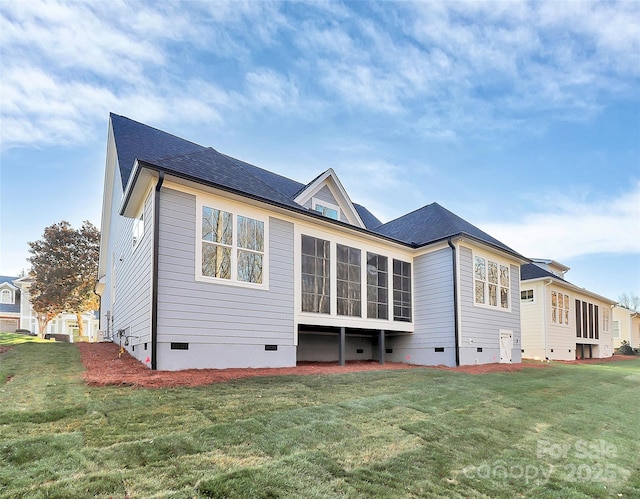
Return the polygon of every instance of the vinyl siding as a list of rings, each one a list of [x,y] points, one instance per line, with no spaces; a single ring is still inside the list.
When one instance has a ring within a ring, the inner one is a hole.
[[[415,258],[413,264],[414,294],[414,309],[415,333],[408,335],[390,337],[386,343],[387,347],[393,349],[393,353],[385,355],[387,360],[427,365],[455,365],[455,338],[452,252],[450,248],[445,248]],[[444,347],[444,352],[435,352],[436,347]]]
[[[312,196],[317,200],[322,202],[323,201],[329,203],[333,205],[340,206],[340,204],[335,198],[331,192],[331,190],[325,185],[317,192]],[[340,209],[340,221],[347,223],[349,222],[342,209]],[[303,206],[308,209],[312,209],[312,198],[307,203]]]
[[[545,347],[545,325],[544,321],[545,313],[545,298],[544,294],[545,288],[543,282],[528,283],[525,281],[521,283],[521,290],[533,289],[534,295],[534,302],[521,302],[521,328],[523,357],[532,359],[543,360],[546,358]]]
[[[140,360],[144,360],[142,348],[133,350],[133,346],[150,342],[152,250],[153,244],[153,189],[144,201],[144,220],[145,228],[143,236],[135,249],[133,247],[133,219],[123,217],[118,214],[118,203],[113,203],[111,217],[111,233],[109,238],[110,246],[108,254],[108,269],[105,290],[101,299],[101,329],[106,330],[110,327],[106,321],[106,312],[110,310],[113,317],[113,328],[109,331],[114,341],[124,343],[125,339],[118,336],[118,330],[124,330],[129,338],[128,352]],[[118,199],[122,190],[120,175],[114,175],[114,199]],[[115,275],[112,275],[111,269],[115,270]]]
[[[295,364],[293,312],[293,225],[273,217],[269,217],[269,289],[195,281],[196,229],[196,199],[194,195],[163,188],[161,193],[160,212],[158,318],[158,369],[172,369],[218,367],[275,367]],[[189,351],[169,350],[170,342],[190,343]],[[264,347],[272,344],[280,347],[274,352],[265,352]]]
[[[464,245],[459,247],[459,262],[460,290],[459,295],[461,311],[460,326],[460,365],[500,362],[500,330],[508,330],[513,332],[512,363],[520,362],[521,356],[519,265],[510,264],[510,289],[511,311],[506,311],[478,306],[474,305],[473,256],[472,250]],[[496,255],[496,261],[504,262],[506,258]],[[477,348],[482,348],[483,352],[477,352]]]
[[[576,356],[575,350],[577,341],[576,334],[575,311],[575,304],[574,299],[570,293],[568,294],[570,303],[569,316],[570,325],[566,325],[552,322],[552,305],[551,292],[554,291],[567,295],[568,291],[557,286],[546,286],[545,297],[546,306],[543,316],[547,324],[547,342],[546,357],[550,360],[573,360]]]

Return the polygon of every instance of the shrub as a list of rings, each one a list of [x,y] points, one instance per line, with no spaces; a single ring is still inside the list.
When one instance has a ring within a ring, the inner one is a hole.
[[[617,349],[617,353],[621,355],[634,355],[635,353],[633,349],[625,339],[621,343],[620,347]]]

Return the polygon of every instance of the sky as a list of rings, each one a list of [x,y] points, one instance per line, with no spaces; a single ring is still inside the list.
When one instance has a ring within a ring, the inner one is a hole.
[[[28,268],[28,242],[40,239],[46,226],[66,220],[78,228],[85,219],[100,227],[109,112],[120,114],[307,184],[327,168],[333,168],[353,201],[364,205],[385,222],[435,201],[528,257],[552,259],[572,268],[565,277],[576,285],[617,301],[622,293],[640,293],[640,1],[437,2],[117,2],[2,1],[0,9],[0,275],[15,275]]]

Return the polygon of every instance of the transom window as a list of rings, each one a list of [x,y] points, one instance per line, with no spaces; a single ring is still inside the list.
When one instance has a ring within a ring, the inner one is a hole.
[[[388,319],[388,262],[387,257],[372,253],[367,252],[367,318]]]
[[[330,314],[330,241],[303,235],[302,242],[302,311],[307,312],[312,312]]]
[[[475,304],[488,306],[507,310],[510,306],[509,300],[510,290],[510,270],[508,265],[504,265],[480,256],[474,256],[474,300]]]
[[[337,252],[337,315],[361,317],[361,250],[340,244],[337,244],[336,248]]]
[[[312,206],[313,210],[318,212],[322,214],[323,216],[337,220],[341,219],[340,218],[340,211],[339,207],[331,203],[313,198],[312,199]]]
[[[265,222],[207,206],[202,207],[202,253],[201,270],[202,276],[233,281],[259,284],[263,284],[263,276],[265,245]]]

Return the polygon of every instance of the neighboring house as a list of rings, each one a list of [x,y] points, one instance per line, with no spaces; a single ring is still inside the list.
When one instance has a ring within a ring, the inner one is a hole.
[[[613,353],[611,310],[615,302],[566,281],[564,277],[569,268],[553,260],[533,259],[531,263],[521,265],[521,316],[522,338],[522,357],[541,360],[568,360],[610,357]]]
[[[0,332],[14,332],[20,328],[20,305],[21,301],[20,288],[13,283],[18,278],[6,276],[0,276]]]
[[[98,292],[101,297],[101,329],[152,369],[175,370],[193,368],[266,367],[294,366],[299,361],[387,360],[429,365],[448,365],[520,361],[520,266],[528,259],[434,202],[384,225],[363,206],[353,203],[333,169],[327,170],[306,185],[113,113],[109,122],[103,207]]]
[[[38,333],[38,322],[30,302],[29,288],[33,280],[27,276],[21,278],[5,276],[0,276],[0,332],[14,332],[19,329],[27,330],[34,334]],[[76,314],[64,313],[49,321],[45,334],[68,337],[71,342],[80,340]],[[89,341],[96,341],[100,340],[99,329],[99,321],[95,312],[85,312],[83,316],[84,338]]]
[[[635,349],[640,348],[640,313],[628,309],[620,306],[615,306],[613,310],[613,344],[614,348],[620,348],[622,341],[627,341],[630,346]]]

